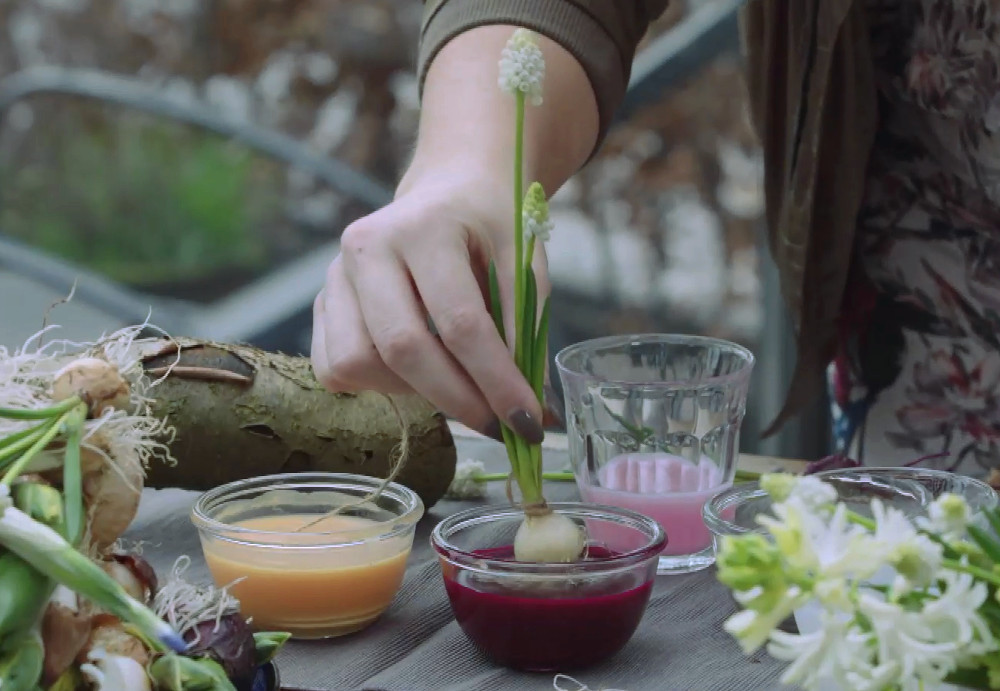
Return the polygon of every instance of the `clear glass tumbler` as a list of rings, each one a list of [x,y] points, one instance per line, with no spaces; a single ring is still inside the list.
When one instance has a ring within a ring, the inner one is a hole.
[[[657,520],[666,531],[668,542],[659,558],[658,573],[682,573],[699,570],[714,563],[713,539],[701,515],[706,500],[732,485],[739,448],[739,438],[755,356],[746,348],[724,340],[686,335],[646,334],[599,338],[567,347],[555,357],[564,392],[570,456],[581,497],[588,502],[631,509]]]

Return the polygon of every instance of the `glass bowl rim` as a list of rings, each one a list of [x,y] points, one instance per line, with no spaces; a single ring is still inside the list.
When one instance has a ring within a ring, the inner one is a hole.
[[[522,516],[522,509],[500,505],[487,505],[464,510],[446,517],[435,526],[430,537],[432,547],[438,555],[466,569],[476,570],[485,567],[492,574],[531,575],[568,575],[586,573],[603,573],[655,559],[667,544],[667,535],[663,527],[652,518],[628,509],[587,502],[550,502],[549,508],[573,517],[602,519],[627,525],[643,532],[648,538],[642,547],[612,556],[567,563],[535,563],[485,557],[454,545],[445,537],[444,532]]]
[[[712,496],[703,506],[702,512],[703,520],[714,534],[743,534],[763,532],[763,528],[746,528],[735,524],[721,517],[721,511],[730,506],[767,495],[760,487],[758,480],[736,484]],[[958,478],[962,481],[970,484],[986,496],[993,498],[989,501],[994,507],[1000,505],[1000,498],[990,485],[974,477],[937,469],[903,466],[861,466],[853,468],[836,468],[817,472],[810,475],[819,479],[845,477],[860,473],[870,473],[876,476],[883,475],[905,475],[911,472],[915,477],[921,474],[942,479]]]
[[[195,502],[191,511],[191,520],[199,532],[230,542],[280,550],[300,550],[321,549],[388,540],[411,530],[424,514],[424,504],[414,490],[395,482],[388,483],[382,493],[400,501],[404,508],[403,512],[383,521],[377,522],[377,526],[357,529],[316,532],[308,531],[270,531],[234,526],[210,517],[208,512],[216,502],[221,503],[240,498],[240,494],[253,490],[316,488],[334,490],[347,487],[358,487],[369,490],[377,488],[384,480],[352,473],[308,472],[304,473],[283,473],[246,478],[223,484],[202,493]],[[330,539],[301,545],[288,545],[272,542],[257,542],[252,537],[265,535],[271,537],[296,535]],[[382,532],[372,532],[383,526],[387,529]]]
[[[565,347],[556,354],[554,361],[561,375],[577,379],[612,385],[658,389],[699,389],[705,387],[743,382],[750,378],[756,359],[752,351],[744,346],[728,340],[707,336],[651,332],[606,336],[582,341]],[[680,380],[670,380],[646,382],[638,382],[619,378],[601,377],[567,366],[566,360],[582,350],[626,345],[640,341],[651,343],[684,345],[708,347],[712,346],[733,352],[744,358],[744,363],[739,369],[731,373],[706,377],[694,383]]]
[[[722,518],[721,511],[735,504],[741,503],[750,499],[766,497],[768,493],[761,488],[758,481],[750,481],[734,484],[709,498],[702,507],[702,519],[711,532],[717,535],[726,534],[742,534],[761,533],[765,532],[763,527],[750,528],[741,526]]]

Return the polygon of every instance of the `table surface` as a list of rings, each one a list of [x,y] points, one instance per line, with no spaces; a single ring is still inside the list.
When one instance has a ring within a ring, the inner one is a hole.
[[[480,654],[466,638],[453,618],[429,541],[430,530],[445,516],[481,502],[505,503],[503,483],[490,483],[487,499],[462,502],[443,500],[430,509],[419,523],[403,586],[390,608],[370,628],[350,636],[322,641],[288,643],[277,661],[284,689],[303,691],[518,691],[553,689],[553,674],[521,674],[493,665]],[[599,666],[565,672],[594,691],[609,689],[628,691],[750,691],[785,688],[778,682],[783,666],[762,652],[746,658],[731,637],[722,630],[722,622],[736,610],[730,594],[715,578],[714,567],[693,574],[657,577],[651,601],[637,632],[623,651]],[[184,578],[192,582],[211,582],[189,514],[197,493],[178,490],[145,490],[139,513],[125,537],[126,544],[138,542],[161,578],[165,578],[181,554],[192,559]],[[459,461],[473,458],[483,461],[491,471],[505,471],[507,462],[503,446],[454,424]],[[545,468],[559,470],[569,465],[564,435],[549,435],[544,446]],[[802,469],[800,462],[743,455],[739,467],[751,470]],[[579,499],[574,484],[553,482],[546,486],[546,495],[553,501]],[[578,686],[570,682],[559,684],[567,691],[578,691]]]

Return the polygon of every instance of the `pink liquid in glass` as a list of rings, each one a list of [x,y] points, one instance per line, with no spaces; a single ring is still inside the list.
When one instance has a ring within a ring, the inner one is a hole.
[[[711,546],[711,535],[702,518],[702,507],[711,497],[728,486],[722,484],[722,473],[712,462],[705,460],[697,464],[677,456],[664,453],[630,453],[613,458],[598,470],[600,486],[578,483],[584,501],[634,510],[655,520],[666,530],[668,541],[662,555],[685,555],[697,553]],[[603,536],[592,533],[591,538],[600,540]]]

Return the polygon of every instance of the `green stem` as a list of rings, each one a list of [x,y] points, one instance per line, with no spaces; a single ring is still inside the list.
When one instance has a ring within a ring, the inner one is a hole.
[[[519,340],[521,356],[520,369],[525,378],[530,384],[534,381],[535,371],[537,364],[534,359],[534,346],[537,306],[537,287],[532,269],[526,266],[524,275],[525,287],[522,321],[518,326],[517,332]]]
[[[515,95],[516,112],[515,123],[514,178],[514,194],[515,270],[514,281],[515,329],[520,330],[523,323],[524,274],[523,233],[523,135],[525,108],[525,94],[519,90]],[[519,332],[513,335],[515,346],[515,363],[523,370],[521,338]]]
[[[995,586],[1000,586],[1000,575],[994,573],[988,570],[972,565],[963,564],[959,561],[951,559],[944,559],[941,564],[945,567],[957,571],[967,573],[977,578],[985,581]]]
[[[875,531],[877,526],[874,519],[870,519],[848,510],[846,514],[848,521],[861,526],[871,531]]]
[[[531,448],[527,442],[519,437],[515,436],[516,454],[518,458],[518,471],[515,478],[521,490],[522,500],[525,504],[535,504],[544,501],[540,483],[537,472],[534,466]]]
[[[575,481],[575,477],[573,473],[568,471],[553,471],[551,472],[543,472],[542,475],[543,480],[556,481]],[[474,479],[478,482],[488,482],[505,480],[511,476],[507,473],[487,473],[478,475]]]
[[[4,408],[0,407],[0,417],[9,419],[24,420],[42,420],[56,417],[71,409],[83,401],[77,396],[73,396],[51,407],[38,409],[20,409]]]
[[[21,452],[29,448],[50,429],[57,426],[58,419],[51,419],[31,429],[30,434],[25,435],[17,441],[4,447],[0,448],[0,468],[6,466],[8,460],[15,457]]]
[[[527,271],[532,267],[533,257],[536,240],[534,234],[527,239],[527,247],[525,251],[525,258],[524,265]]]
[[[39,430],[51,422],[51,420],[37,424],[37,425],[25,428],[16,432],[14,432],[0,439],[0,455],[8,447],[33,435],[39,433]]]
[[[85,519],[82,490],[81,446],[87,411],[87,407],[82,404],[70,412],[70,417],[65,423],[68,430],[64,459],[63,478],[63,487],[67,540],[76,547],[83,536]]]
[[[27,466],[30,461],[61,432],[65,429],[66,423],[72,414],[72,410],[67,410],[57,419],[56,423],[47,429],[9,468],[0,481],[0,485],[9,486]]]

